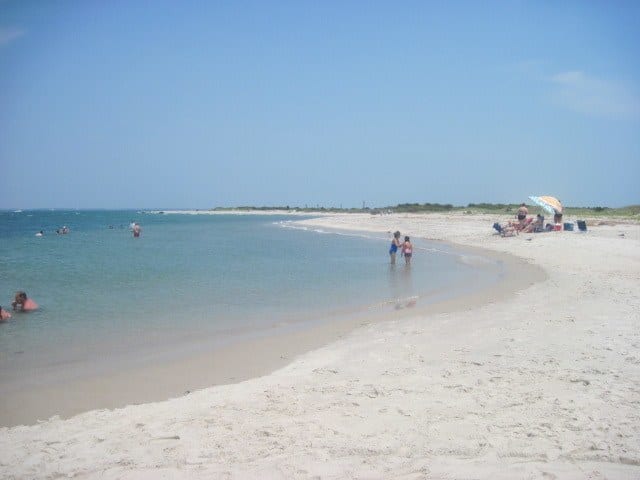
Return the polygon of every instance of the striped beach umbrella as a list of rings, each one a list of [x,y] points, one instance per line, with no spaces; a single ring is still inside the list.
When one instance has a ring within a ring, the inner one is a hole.
[[[562,214],[563,208],[562,204],[557,198],[550,196],[530,196],[529,198],[536,204],[541,207],[546,211],[551,214]]]

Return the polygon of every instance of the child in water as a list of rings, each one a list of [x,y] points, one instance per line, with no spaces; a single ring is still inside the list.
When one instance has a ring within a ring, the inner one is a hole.
[[[412,256],[412,243],[410,242],[410,238],[409,236],[405,236],[403,245],[402,246],[402,252],[404,256],[406,265],[410,265]]]
[[[28,298],[26,293],[24,291],[20,291],[16,293],[13,303],[12,301],[12,305],[14,312],[19,310],[25,312],[35,310],[39,307],[33,300]]]

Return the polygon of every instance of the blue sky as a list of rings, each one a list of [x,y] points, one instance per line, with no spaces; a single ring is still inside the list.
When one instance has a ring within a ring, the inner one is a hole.
[[[469,203],[526,201],[528,195],[554,195],[570,206],[619,206],[640,203],[640,2],[570,1],[431,2],[309,1],[204,2],[186,1],[56,1],[0,0],[0,208],[208,208],[217,206],[264,205],[383,206],[409,202]]]

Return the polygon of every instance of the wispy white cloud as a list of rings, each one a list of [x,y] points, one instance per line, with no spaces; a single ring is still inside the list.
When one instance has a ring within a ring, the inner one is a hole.
[[[18,28],[12,27],[0,27],[0,48],[7,45],[18,38],[22,36],[26,33],[24,30]]]
[[[553,84],[552,99],[556,104],[580,113],[594,116],[615,117],[622,118],[640,115],[640,96],[630,88],[621,83],[596,77],[580,71],[566,71],[551,76],[549,81]]]

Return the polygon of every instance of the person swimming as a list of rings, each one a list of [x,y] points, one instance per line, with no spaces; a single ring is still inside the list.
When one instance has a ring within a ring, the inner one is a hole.
[[[38,307],[37,303],[31,299],[27,297],[26,292],[22,291],[16,292],[16,294],[12,303],[12,307],[14,311],[19,311],[26,312],[36,310]]]
[[[2,306],[0,306],[0,322],[2,322],[6,321],[11,318],[11,314],[8,311],[4,310]]]

